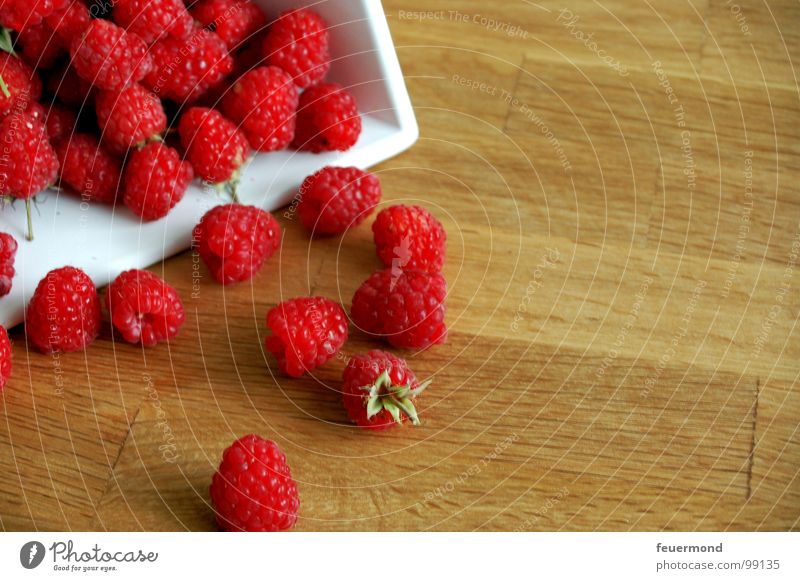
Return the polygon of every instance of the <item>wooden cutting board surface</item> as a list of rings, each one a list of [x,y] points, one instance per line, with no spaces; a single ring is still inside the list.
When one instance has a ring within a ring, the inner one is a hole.
[[[421,127],[421,140],[411,151],[376,168],[384,185],[384,203],[421,203],[439,217],[448,230],[449,343],[426,352],[406,354],[418,375],[435,381],[421,404],[423,425],[373,435],[348,426],[337,391],[343,363],[332,361],[313,378],[286,380],[263,349],[266,311],[284,298],[318,293],[349,304],[353,291],[378,266],[368,222],[340,239],[310,241],[296,220],[280,217],[286,235],[282,250],[251,283],[225,288],[212,283],[197,257],[187,253],[153,267],[181,292],[189,316],[178,341],[149,350],[111,342],[108,329],[85,353],[51,357],[28,351],[21,329],[14,330],[14,372],[0,403],[0,530],[214,530],[207,487],[223,450],[234,438],[253,431],[278,442],[289,458],[303,500],[298,530],[786,530],[800,527],[800,411],[798,318],[800,303],[800,101],[796,68],[800,60],[800,8],[795,0],[680,1],[440,2],[443,11],[420,15],[432,5],[422,0],[386,0],[385,7]],[[348,355],[379,346],[356,331],[344,351]]]

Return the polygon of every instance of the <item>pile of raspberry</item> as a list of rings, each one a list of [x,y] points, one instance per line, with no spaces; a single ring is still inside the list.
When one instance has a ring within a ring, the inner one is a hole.
[[[236,187],[243,164],[252,156],[290,148],[318,153],[352,148],[361,134],[361,120],[354,97],[344,87],[324,81],[330,67],[328,25],[311,9],[288,10],[271,23],[258,5],[247,0],[117,0],[108,4],[81,0],[37,0],[29,2],[1,2],[0,16],[0,140],[12,145],[0,164],[0,196],[26,203],[28,238],[33,238],[30,201],[46,189],[57,189],[91,204],[125,204],[135,220],[150,221],[162,219],[181,201],[191,181],[196,178],[218,186],[236,201]]]
[[[227,190],[233,201],[210,209],[193,229],[193,246],[213,280],[225,286],[253,280],[282,244],[281,224],[267,211],[239,203],[235,188],[243,165],[253,153],[291,148],[315,152],[350,149],[360,136],[361,122],[354,97],[342,87],[324,81],[330,62],[326,22],[307,8],[285,12],[271,24],[257,6],[245,0],[116,0],[103,15],[78,0],[38,0],[24,5],[3,3],[0,9],[0,105],[0,139],[12,145],[0,168],[0,194],[27,202],[51,186],[92,203],[124,203],[140,221],[161,220],[179,203],[192,180],[198,178]],[[381,430],[407,423],[420,425],[417,401],[430,382],[418,380],[407,361],[386,349],[403,349],[413,354],[446,342],[445,304],[448,286],[443,275],[446,235],[443,225],[424,207],[398,204],[383,208],[371,223],[379,268],[356,289],[348,314],[340,303],[324,296],[303,296],[280,302],[266,312],[266,348],[283,374],[296,379],[338,358],[346,361],[341,384],[343,410],[358,428]],[[102,293],[78,267],[66,266],[50,271],[38,285],[26,309],[25,332],[30,346],[45,354],[83,351],[107,327],[112,339],[146,347],[176,340],[186,319],[178,291],[152,271],[124,271]],[[285,456],[275,443],[250,434],[235,441],[226,451],[209,489],[219,525],[224,530],[269,531],[290,529],[297,521],[300,497]],[[305,179],[296,197],[296,215],[312,239],[342,235],[364,223],[381,204],[382,190],[378,176],[355,167],[326,167]],[[18,241],[10,234],[0,232],[0,297],[11,292]],[[353,327],[388,346],[351,356],[341,354]],[[0,325],[0,391],[12,373],[11,342]]]

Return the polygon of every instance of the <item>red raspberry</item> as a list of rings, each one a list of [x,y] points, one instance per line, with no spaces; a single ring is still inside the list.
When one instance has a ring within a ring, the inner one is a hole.
[[[166,115],[158,97],[140,85],[133,84],[120,91],[100,91],[96,98],[96,109],[98,122],[102,131],[102,139],[112,151],[121,153],[132,147],[142,144],[165,131],[167,123]]]
[[[116,0],[112,13],[114,21],[129,32],[136,34],[148,43],[152,43],[161,38],[167,36],[183,39],[191,34],[194,24],[192,17],[181,0]]]
[[[51,143],[57,143],[62,139],[71,135],[75,129],[77,121],[77,117],[72,110],[53,103],[46,113],[46,128]]]
[[[248,280],[252,278],[269,258],[277,251],[281,243],[281,230],[279,224],[271,214],[253,206],[231,204],[216,207],[207,212],[193,231],[193,242],[196,246],[200,255],[216,281],[224,285]]]
[[[129,270],[121,274],[109,285],[106,300],[106,305],[113,325],[125,341],[131,343],[139,343],[147,347],[156,345],[160,342],[174,338],[178,333],[185,320],[184,308],[176,290],[154,274],[144,270]]]
[[[224,451],[221,464],[212,479],[209,491],[212,503],[215,509],[218,523],[222,530],[236,532],[275,532],[290,529],[295,525],[300,502],[296,485],[284,455],[274,442],[263,439],[256,435],[247,435],[236,441]]]
[[[0,232],[0,297],[8,295],[12,288],[12,283],[15,273],[14,263],[18,246],[17,242],[13,236],[4,232]]]
[[[12,373],[12,351],[11,344],[6,329],[2,326],[0,326],[0,392],[3,390]]]
[[[46,18],[47,24],[66,45],[68,47],[75,38],[79,37],[88,29],[92,22],[92,17],[87,7],[81,1],[71,1],[63,8],[54,12]]]
[[[263,45],[263,54],[268,64],[283,68],[300,88],[306,88],[322,80],[330,68],[329,42],[327,26],[323,19],[311,9],[297,9],[283,13],[277,21],[273,23]]]
[[[45,21],[38,25],[26,27],[19,33],[18,42],[21,47],[19,52],[22,59],[33,68],[50,69],[56,62],[66,51],[66,45],[60,37],[55,34],[53,30]]]
[[[151,71],[145,77],[142,83],[163,99],[170,99],[179,103],[196,101],[210,89],[222,81],[233,70],[233,61],[224,43],[218,36],[202,28],[196,28],[188,39],[165,38],[152,45],[150,49],[154,65]]]
[[[184,161],[176,150],[161,142],[151,142],[140,150],[134,150],[129,159],[124,176],[124,201],[127,207],[144,220],[148,221],[163,218],[182,199],[193,177],[193,172],[189,163]]]
[[[92,22],[83,34],[74,38],[71,43],[70,48],[72,63],[78,75],[98,88],[111,91],[118,91],[130,83],[140,81],[152,67],[146,44],[141,38],[120,28],[109,21],[97,19]]]
[[[197,175],[206,182],[217,183],[236,181],[239,169],[249,155],[249,147],[246,137],[238,130],[236,126],[216,111],[208,108],[195,107],[187,110],[181,118],[179,125],[179,134],[188,159]]]
[[[39,100],[41,96],[42,85],[38,76],[24,61],[9,54],[0,51],[0,102],[0,117],[4,117],[13,112],[22,112],[26,110],[30,102]]]
[[[417,206],[396,205],[384,209],[378,215],[372,227],[378,256],[383,263],[396,269],[415,269],[436,273],[442,271],[445,255],[446,233],[441,223],[424,208]]]
[[[202,0],[192,5],[191,10],[192,15],[204,26],[215,32],[223,41],[231,52],[237,49],[243,41],[249,41],[252,36],[267,25],[266,17],[259,7],[247,0]]]
[[[379,202],[382,194],[380,182],[376,176],[354,167],[346,168],[326,167],[306,179],[300,189],[300,201],[297,209],[302,223],[308,231],[315,235],[337,235],[361,223],[372,213]]]
[[[420,423],[413,401],[429,386],[430,382],[419,383],[414,373],[404,360],[384,351],[372,350],[366,354],[358,355],[350,359],[344,371],[342,389],[344,406],[350,419],[359,426],[376,430],[385,429],[409,420],[416,426]]]
[[[311,87],[302,93],[298,107],[296,135],[294,141],[294,147],[316,153],[327,151],[346,151],[356,144],[361,132],[362,125],[356,102],[353,96],[337,84],[328,83]]]
[[[278,67],[260,67],[243,75],[224,96],[222,100],[222,111],[229,119],[239,124],[253,149],[266,152],[286,149],[294,138],[296,115],[298,103],[298,91],[288,75]]]
[[[13,113],[0,121],[0,143],[3,143],[3,154],[0,158],[0,195],[25,200],[28,227],[27,232],[27,240],[33,240],[32,224],[29,199],[55,182],[58,174],[59,164],[55,151],[48,140],[45,126],[35,116],[28,113]]]
[[[43,124],[46,124],[46,113],[45,109],[43,105],[37,102],[29,102],[25,112],[33,118]],[[49,138],[49,132],[48,135]]]
[[[439,274],[432,274],[416,270],[401,271],[389,268],[373,274],[356,292],[353,298],[351,313],[354,324],[369,334],[382,337],[395,347],[423,349],[446,341],[445,308],[444,302],[447,294],[446,280]]]
[[[340,305],[324,297],[306,297],[286,301],[272,308],[267,315],[267,324],[273,334],[265,340],[266,347],[278,360],[281,371],[292,377],[299,377],[324,363],[336,355],[347,340],[348,326],[346,314]]]
[[[32,115],[28,113],[7,115],[0,123],[0,140],[4,145],[4,154],[0,160],[0,195],[8,195],[23,200],[28,199],[51,185],[56,179],[59,165],[56,155],[47,138],[45,126]]]
[[[76,133],[58,143],[55,148],[61,165],[61,181],[66,184],[85,201],[113,204],[116,198],[121,172],[121,162],[117,157],[104,150],[97,139],[92,135]]]
[[[91,84],[78,76],[73,67],[66,65],[53,70],[46,78],[46,83],[48,91],[54,94],[61,103],[73,107],[82,108],[93,103],[95,95],[95,91]]]
[[[25,326],[28,339],[41,353],[70,352],[83,349],[97,337],[102,323],[102,316],[100,303],[94,283],[82,270],[68,266],[50,271],[39,283],[27,308]]]
[[[44,18],[56,10],[62,8],[72,0],[6,0],[0,6],[0,24],[17,31],[23,30],[23,28],[40,24]]]

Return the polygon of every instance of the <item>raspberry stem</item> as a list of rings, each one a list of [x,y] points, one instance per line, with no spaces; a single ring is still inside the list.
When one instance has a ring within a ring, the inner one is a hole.
[[[401,419],[401,413],[408,417],[415,426],[421,424],[412,400],[419,395],[430,385],[431,381],[427,381],[413,389],[409,385],[401,386],[393,385],[388,371],[384,371],[377,379],[374,384],[365,386],[360,389],[368,392],[369,396],[367,403],[367,416],[369,420],[383,410],[389,411],[395,422],[400,423]]]
[[[26,239],[29,241],[33,241],[34,238],[33,233],[32,220],[30,199],[29,197],[25,202],[27,221],[27,232]]]
[[[240,172],[237,170],[230,179],[225,184],[227,190],[230,194],[234,203],[241,204],[241,202],[239,198],[237,189],[240,182]]]

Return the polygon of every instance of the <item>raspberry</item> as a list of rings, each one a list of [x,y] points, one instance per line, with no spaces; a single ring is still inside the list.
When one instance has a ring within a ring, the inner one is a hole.
[[[206,182],[221,183],[236,180],[239,169],[249,155],[249,147],[246,137],[238,130],[236,126],[215,110],[198,107],[187,109],[181,118],[179,125],[179,134],[188,159],[197,175]]]
[[[347,340],[348,328],[346,315],[340,305],[324,297],[306,297],[286,301],[272,308],[267,315],[267,324],[273,334],[265,340],[266,347],[278,360],[281,371],[292,377],[299,377],[324,363],[336,355]]]
[[[326,167],[306,179],[300,189],[300,201],[297,209],[302,223],[313,235],[335,235],[340,234],[364,221],[374,210],[382,196],[380,183],[377,176],[354,167],[346,168]]]
[[[48,140],[44,124],[28,113],[13,113],[0,121],[0,143],[3,143],[3,154],[0,158],[0,195],[25,200],[28,227],[27,232],[27,240],[33,240],[32,224],[29,199],[52,184],[57,178],[59,164],[56,154]]]
[[[285,149],[292,141],[294,137],[298,99],[298,92],[290,77],[280,69],[275,67],[260,67],[244,74],[222,98],[222,111],[229,119],[239,124],[253,149],[266,152]]]
[[[72,0],[18,0],[16,1],[4,1],[0,7],[0,24],[17,31],[23,30],[23,28],[40,24],[45,17],[68,4]]]
[[[3,390],[12,373],[12,353],[11,344],[6,329],[2,326],[0,326],[0,392]]]
[[[9,115],[0,122],[0,140],[4,145],[4,154],[0,160],[0,194],[12,196],[19,199],[27,199],[51,185],[56,179],[59,165],[56,155],[47,138],[45,126],[33,116],[27,113]]]
[[[279,224],[271,214],[253,206],[231,204],[213,208],[205,214],[193,232],[193,241],[200,255],[216,281],[224,285],[251,279],[281,245],[281,230]]]
[[[46,21],[49,26],[68,48],[74,39],[81,36],[88,28],[93,21],[88,8],[84,4],[79,1],[71,1],[63,9],[54,11],[51,15],[46,17]]]
[[[414,401],[428,386],[430,381],[420,385],[415,375],[404,360],[384,351],[373,350],[365,354],[354,356],[348,363],[344,371],[342,389],[344,406],[350,419],[359,426],[376,430],[385,429],[409,420],[415,425],[420,424]]]
[[[46,128],[51,143],[56,143],[67,136],[71,135],[75,128],[77,121],[77,117],[73,111],[54,103],[46,113]]]
[[[76,133],[57,144],[55,148],[61,167],[61,181],[66,184],[85,201],[113,204],[116,198],[121,170],[121,163],[118,158],[104,150],[97,139],[92,135]]]
[[[120,91],[100,91],[96,98],[96,109],[98,122],[102,131],[102,140],[115,152],[122,152],[157,136],[166,129],[167,119],[160,100],[152,93],[140,85],[133,84]]]
[[[351,312],[354,324],[369,334],[382,337],[395,347],[423,349],[446,341],[445,308],[444,302],[447,294],[446,280],[439,274],[432,274],[416,270],[402,270],[389,268],[373,274],[356,292],[353,298]]]
[[[309,9],[297,9],[283,13],[277,21],[273,23],[263,45],[263,54],[268,64],[283,68],[300,88],[306,88],[322,80],[330,68],[329,42],[327,25],[319,15]]]
[[[38,75],[22,60],[4,52],[0,52],[0,118],[12,113],[25,111],[29,103],[33,101],[38,101],[41,96],[42,85]]]
[[[141,80],[152,66],[146,43],[140,38],[105,20],[93,20],[85,32],[72,40],[70,47],[72,63],[78,75],[98,88],[111,91],[119,90],[129,83]]]
[[[294,147],[316,153],[327,151],[346,151],[356,144],[361,132],[362,125],[356,102],[353,96],[337,84],[328,83],[311,87],[302,93],[298,107],[296,135],[294,141]]]
[[[274,442],[263,439],[256,435],[247,435],[236,441],[224,451],[221,463],[211,482],[209,492],[219,526],[225,531],[274,532],[290,529],[295,525],[300,504],[296,483],[293,479],[284,455]]]
[[[94,102],[95,95],[95,91],[91,84],[78,76],[73,67],[66,65],[53,71],[47,78],[46,83],[48,91],[54,94],[60,102],[68,106],[81,108]]]
[[[12,288],[12,283],[15,273],[14,263],[18,246],[17,242],[13,236],[4,232],[0,232],[0,297],[8,295]]]
[[[102,316],[100,303],[96,289],[92,281],[82,270],[68,266],[50,271],[39,283],[27,308],[25,326],[28,339],[41,353],[70,352],[83,349],[97,337],[101,326]]]
[[[436,273],[442,271],[445,255],[446,233],[441,223],[424,208],[417,206],[396,205],[384,209],[378,215],[372,227],[378,256],[383,263],[396,269],[415,269]]]
[[[231,52],[237,49],[242,42],[248,40],[268,24],[265,16],[258,6],[247,0],[202,0],[191,6],[191,13],[202,25],[215,32],[222,40]]]
[[[19,53],[21,58],[29,65],[34,68],[50,69],[66,51],[66,46],[62,39],[55,34],[53,30],[45,21],[38,25],[25,27],[19,34],[18,42],[21,46]]]
[[[151,71],[145,77],[142,83],[163,99],[170,99],[179,103],[194,102],[223,80],[233,70],[233,61],[224,43],[218,36],[202,28],[196,28],[188,39],[165,38],[152,45],[150,49],[154,65]]]
[[[46,117],[47,115],[44,106],[37,102],[29,102],[25,112],[33,118],[41,123],[46,124]],[[49,138],[49,132],[48,135]]]
[[[106,305],[113,325],[125,341],[131,343],[139,343],[147,347],[156,345],[160,342],[174,338],[178,333],[185,320],[185,315],[182,303],[175,289],[154,274],[147,271],[137,270],[129,270],[121,274],[109,285],[106,300]]]
[[[124,201],[127,207],[143,219],[148,221],[163,218],[182,199],[193,177],[193,172],[189,163],[182,160],[180,154],[174,149],[160,142],[152,142],[140,150],[136,150],[131,154],[124,174]]]
[[[129,32],[136,34],[148,43],[152,43],[165,36],[183,39],[190,35],[194,25],[192,17],[181,0],[117,0],[113,7],[112,15],[115,22]]]

